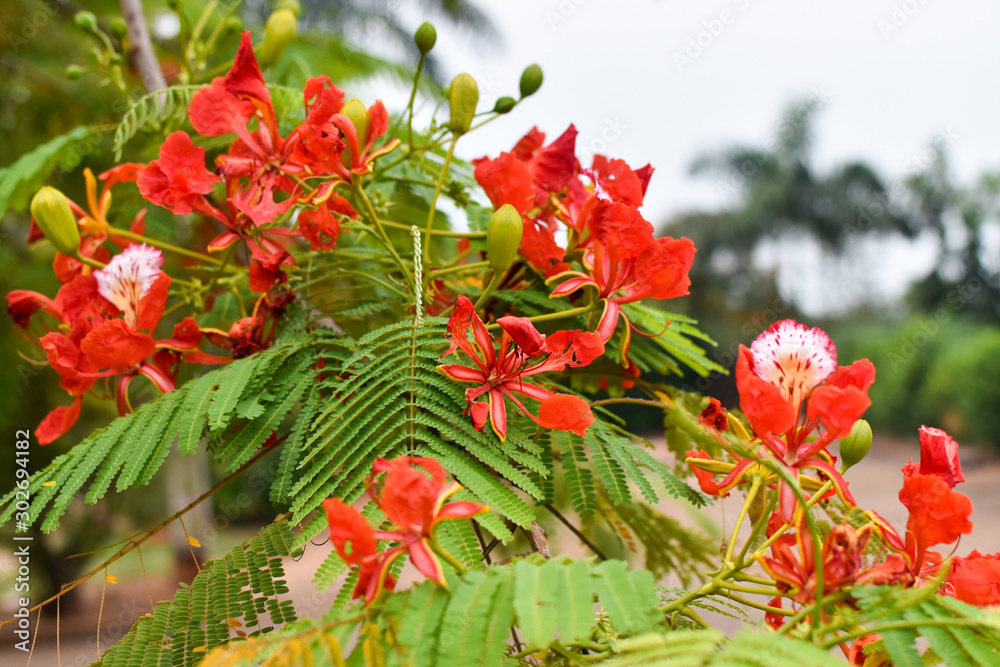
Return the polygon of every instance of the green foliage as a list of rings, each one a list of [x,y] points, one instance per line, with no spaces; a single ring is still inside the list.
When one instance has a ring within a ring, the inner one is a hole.
[[[449,578],[448,589],[428,581],[384,599],[379,614],[361,615],[357,603],[327,615],[322,621],[299,621],[268,637],[234,642],[206,664],[263,665],[266,657],[284,651],[294,654],[326,650],[334,639],[341,647],[354,630],[360,633],[352,655],[335,656],[352,662],[374,654],[383,655],[389,665],[503,665],[511,640],[511,626],[515,628],[521,654],[543,653],[551,648],[593,643],[597,621],[610,625],[617,638],[655,630],[663,619],[656,611],[659,600],[649,571],[629,571],[623,561],[605,561],[597,566],[587,561],[529,559]],[[601,606],[600,617],[594,606],[595,599]],[[319,629],[325,625],[327,637]]]
[[[58,457],[31,477],[29,488],[32,500],[27,523],[33,525],[51,503],[41,527],[44,532],[54,531],[73,498],[89,483],[84,500],[93,505],[104,497],[114,481],[117,492],[148,483],[159,470],[174,444],[181,454],[192,452],[206,433],[211,436],[210,446],[217,460],[232,470],[238,469],[258,451],[309,384],[308,365],[314,362],[311,337],[289,327],[284,335],[269,349],[250,357],[232,362],[141,406],[133,413],[117,419],[104,429],[96,431],[69,452]],[[4,509],[0,523],[9,522],[15,511],[15,494],[14,490],[0,499]],[[259,391],[266,383],[267,393]]]
[[[135,102],[122,118],[115,131],[113,142],[114,159],[120,162],[125,145],[140,132],[153,132],[165,135],[187,119],[187,110],[193,94],[203,86],[191,85],[180,85],[166,88],[147,95]]]
[[[620,642],[617,647],[623,654],[607,664],[619,666],[655,665],[659,667],[799,667],[806,665],[817,667],[834,667],[844,664],[810,643],[773,634],[745,632],[728,641],[716,630],[702,631],[681,631],[665,634],[649,634]]]
[[[279,522],[265,527],[257,536],[232,550],[221,559],[207,561],[190,586],[182,585],[172,601],[160,601],[152,613],[140,618],[120,641],[105,652],[95,664],[104,667],[124,667],[135,664],[197,665],[212,647],[226,644],[236,637],[237,631],[248,637],[256,637],[297,619],[291,600],[280,598],[288,593],[281,558],[294,554],[292,547],[294,536],[288,522]]]
[[[965,438],[1000,445],[1000,415],[995,408],[1000,402],[1000,330],[993,328],[983,328],[969,336],[962,344],[946,347],[933,361],[921,391],[922,403],[932,411],[936,423],[945,425],[953,436],[960,439]]]
[[[883,586],[857,589],[854,593],[859,605],[858,615],[865,627],[881,635],[881,643],[892,664],[902,667],[921,667],[925,664],[916,648],[917,637],[924,637],[935,655],[940,657],[941,664],[952,666],[990,665],[1000,663],[1000,619],[994,614],[990,614],[950,597],[937,594],[930,588],[904,589]]]
[[[79,146],[85,142],[94,140],[95,130],[87,125],[80,125],[68,132],[40,145],[0,171],[0,218],[9,210],[22,211],[26,209],[31,198],[55,170],[66,171],[76,167],[85,151],[79,150]]]

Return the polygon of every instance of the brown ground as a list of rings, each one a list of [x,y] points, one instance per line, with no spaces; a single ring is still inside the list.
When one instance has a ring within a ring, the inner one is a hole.
[[[38,623],[37,615],[32,615],[32,629],[38,636],[30,664],[38,667],[87,665],[97,657],[97,620],[103,586],[98,577],[82,589],[81,611],[60,618],[60,643],[61,663],[57,658],[55,619],[45,617]],[[896,496],[903,480],[899,469],[911,458],[918,458],[919,452],[915,443],[891,439],[879,439],[868,458],[847,475],[851,490],[860,506],[875,509],[901,531],[905,527],[906,512]],[[957,488],[973,499],[975,509],[972,519],[976,525],[972,535],[964,536],[956,552],[964,555],[975,548],[985,553],[1000,551],[1000,529],[996,526],[1000,513],[1000,456],[988,451],[963,447],[962,456],[966,482]],[[150,580],[149,595],[143,581],[122,582],[115,586],[108,586],[101,618],[100,647],[105,648],[126,633],[135,618],[150,611],[150,596],[154,601],[169,598],[175,589],[176,576]],[[301,615],[317,615],[330,606],[332,594],[316,594],[311,577],[330,549],[328,545],[308,547],[302,561],[286,564],[291,592]],[[14,649],[15,639],[9,624],[0,629],[0,666],[19,667],[28,663],[26,654]],[[739,508],[738,500],[732,498],[715,506],[716,518],[723,524],[734,519]],[[11,563],[0,560],[0,574],[9,575]],[[578,553],[578,544],[566,544],[568,552]],[[9,619],[13,611],[5,607],[0,615]]]

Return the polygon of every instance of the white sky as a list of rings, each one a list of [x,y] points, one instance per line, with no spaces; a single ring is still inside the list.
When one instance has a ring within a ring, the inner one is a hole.
[[[505,117],[461,140],[458,153],[468,158],[507,150],[534,124],[554,138],[572,122],[579,128],[578,153],[591,146],[638,167],[650,161],[656,169],[643,212],[656,226],[673,213],[694,207],[715,208],[728,202],[717,181],[687,175],[692,160],[704,151],[739,143],[763,146],[774,134],[781,112],[790,101],[819,92],[825,98],[815,126],[815,164],[821,172],[848,159],[864,158],[891,180],[902,178],[920,163],[936,132],[949,136],[953,170],[963,184],[1000,164],[1000,40],[1000,3],[986,0],[691,0],[511,0],[479,4],[492,18],[505,40],[498,49],[487,46],[436,21],[439,37],[435,53],[452,74],[468,70],[481,85],[481,108],[489,108],[498,96],[515,93],[522,68],[535,61],[543,67],[546,80],[540,92]],[[924,270],[910,248],[892,247],[875,281],[886,286],[887,295],[897,295],[910,277]],[[917,253],[925,259],[933,254],[932,246]],[[805,282],[832,278],[803,276]],[[799,261],[804,271],[815,261]],[[602,132],[613,139],[602,145]],[[425,17],[412,14],[416,24]]]

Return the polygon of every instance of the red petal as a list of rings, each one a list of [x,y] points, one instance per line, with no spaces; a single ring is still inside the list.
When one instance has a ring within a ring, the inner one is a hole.
[[[904,485],[900,493],[900,499],[910,512],[907,524],[907,543],[913,536],[915,543],[914,566],[923,560],[923,551],[938,544],[949,544],[958,539],[960,535],[969,533],[972,529],[972,523],[968,518],[972,512],[972,502],[966,495],[952,491],[940,476],[915,473],[904,474]]]
[[[760,436],[770,433],[785,434],[793,428],[797,416],[792,405],[784,396],[779,388],[759,378],[751,372],[752,352],[741,344],[736,369],[736,379],[741,407],[756,434]]]
[[[138,331],[148,331],[152,333],[156,328],[162,316],[167,298],[171,279],[165,272],[161,272],[154,280],[148,291],[140,300],[138,311]]]
[[[546,346],[546,337],[537,330],[527,317],[503,316],[496,321],[502,328],[529,358],[550,351]]]
[[[155,341],[149,334],[133,332],[122,320],[113,320],[96,328],[83,339],[80,349],[97,370],[109,369],[119,373],[127,373],[156,351]]]
[[[628,165],[624,160],[616,159],[609,159],[601,155],[594,155],[592,170],[594,177],[601,189],[607,193],[613,201],[617,201],[637,207],[642,205],[644,189],[640,178]]]
[[[956,484],[965,481],[958,452],[959,445],[943,430],[931,427],[921,426],[919,430],[921,452],[919,469],[921,474],[937,475],[945,481],[949,488],[953,488]]]
[[[570,431],[583,437],[588,427],[596,421],[587,402],[577,396],[557,393],[540,403],[538,423],[546,428]]]
[[[830,439],[846,436],[854,424],[864,413],[872,403],[866,393],[853,386],[848,386],[843,388],[824,384],[813,390],[809,397],[807,404],[807,413],[810,419],[817,422],[822,422],[828,431]]]
[[[32,315],[41,310],[62,321],[64,316],[54,301],[39,293],[27,290],[13,290],[6,295],[7,305],[7,313],[11,315],[16,325],[25,330],[29,326]]]
[[[953,568],[948,578],[948,583],[952,584],[955,597],[969,604],[977,606],[991,606],[1000,605],[1000,552],[989,555],[981,554],[978,550],[974,550],[968,557],[955,557]]]
[[[409,550],[411,562],[429,579],[438,583],[444,586],[446,582],[441,562],[429,547],[426,540],[421,539],[410,545]]]
[[[205,136],[218,136],[231,133],[245,134],[247,124],[254,113],[253,104],[236,96],[226,88],[225,80],[221,77],[216,77],[210,86],[198,90],[193,96],[188,111],[191,124],[198,133]]]
[[[447,504],[439,510],[436,516],[436,520],[455,519],[466,519],[486,513],[490,511],[488,507],[478,503],[466,501],[454,501]]]
[[[482,158],[473,162],[475,166],[474,175],[478,183],[482,186],[494,207],[498,208],[508,203],[522,214],[533,207],[535,198],[535,189],[529,169],[522,161],[507,153],[502,153],[495,159]]]
[[[60,406],[51,411],[43,420],[36,429],[35,434],[40,445],[46,445],[63,435],[74,425],[80,415],[82,404],[82,398],[78,395],[70,406]]]
[[[374,533],[367,521],[357,510],[337,498],[331,498],[323,502],[330,528],[331,539],[338,553],[344,561],[356,565],[360,565],[365,557],[375,554],[376,550],[376,542]]]

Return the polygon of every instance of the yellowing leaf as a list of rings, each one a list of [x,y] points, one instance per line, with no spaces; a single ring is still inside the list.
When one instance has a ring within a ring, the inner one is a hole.
[[[54,481],[46,481],[48,482],[44,482],[41,486],[46,487],[51,487],[56,486],[56,482]]]
[[[106,582],[112,584],[117,584],[118,580],[116,576],[110,574],[106,574]]]
[[[191,536],[188,536],[187,539],[188,542],[192,547],[199,548],[202,546],[200,542],[195,538]]]
[[[192,651],[192,652],[196,653],[200,653],[205,652],[206,648],[203,644],[202,646],[195,647]]]

